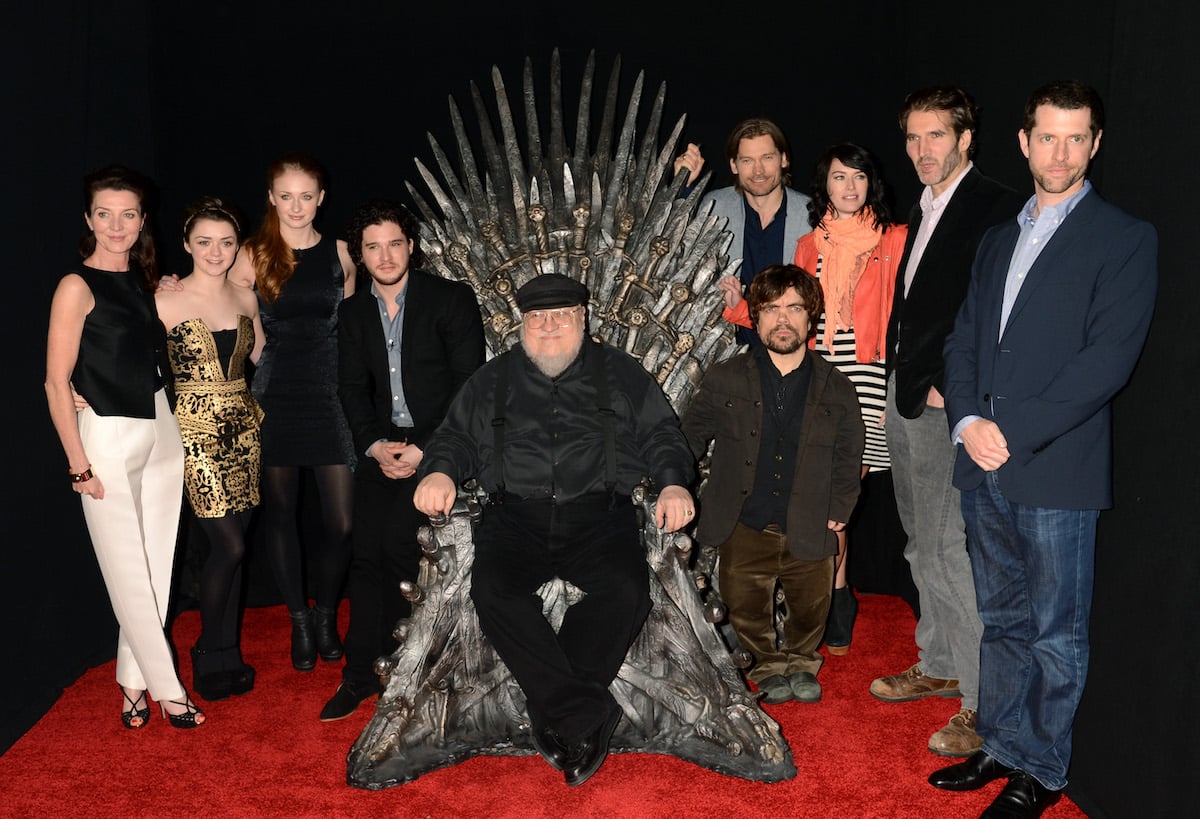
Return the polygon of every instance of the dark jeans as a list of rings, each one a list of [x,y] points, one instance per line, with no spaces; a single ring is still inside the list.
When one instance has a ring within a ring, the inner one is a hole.
[[[345,640],[346,663],[343,669],[343,680],[358,687],[379,685],[372,666],[378,657],[393,653],[399,645],[392,635],[397,621],[411,615],[411,604],[399,591],[400,580],[416,581],[421,550],[416,540],[417,529],[428,520],[413,507],[413,498],[417,477],[395,480],[384,477],[373,459],[364,458],[359,461],[355,480],[352,555],[348,585],[350,618]]]
[[[539,728],[552,728],[569,742],[582,737],[600,725],[615,705],[608,689],[651,608],[648,589],[648,568],[634,508],[627,497],[590,496],[563,506],[541,500],[488,505],[475,532],[476,553],[471,575],[471,594],[482,630],[525,693],[529,716]],[[585,596],[567,609],[557,635],[545,617],[538,588],[556,576],[578,587]]]
[[[1086,680],[1089,657],[1089,625],[1093,587],[1096,527],[1099,514],[1097,510],[1059,510],[1028,506],[1008,501],[998,487],[997,473],[991,472],[977,489],[962,492],[963,512],[972,549],[972,564],[980,614],[984,628],[980,654],[980,691],[977,729],[988,753],[1005,764],[1026,771],[1051,790],[1064,788],[1071,755],[1073,722]]]

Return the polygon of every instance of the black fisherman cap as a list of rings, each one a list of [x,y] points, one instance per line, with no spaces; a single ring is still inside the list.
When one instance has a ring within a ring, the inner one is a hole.
[[[535,310],[586,305],[589,297],[588,288],[583,284],[566,276],[554,272],[537,276],[519,288],[516,293],[516,300],[519,308],[523,313]]]

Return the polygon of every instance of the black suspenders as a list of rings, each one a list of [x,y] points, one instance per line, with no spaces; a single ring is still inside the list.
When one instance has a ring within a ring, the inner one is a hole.
[[[591,342],[584,342],[591,345],[587,352],[590,363],[588,376],[595,386],[597,394],[598,411],[602,420],[605,440],[605,492],[611,496],[614,492],[617,480],[615,437],[615,412],[611,406],[609,385],[606,377],[605,354],[602,345]],[[493,456],[496,489],[491,497],[492,503],[502,503],[505,491],[503,467],[503,453],[505,433],[505,413],[509,388],[510,369],[517,366],[517,355],[510,355],[505,363],[499,369],[494,391],[494,415],[492,421],[494,451]]]

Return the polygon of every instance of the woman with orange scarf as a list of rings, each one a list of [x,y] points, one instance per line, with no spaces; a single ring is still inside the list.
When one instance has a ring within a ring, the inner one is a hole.
[[[885,188],[873,155],[861,146],[847,143],[831,146],[817,162],[810,191],[809,220],[814,230],[799,239],[793,263],[818,277],[824,290],[825,314],[817,319],[816,335],[809,346],[844,373],[855,386],[867,431],[862,474],[890,468],[884,430],[886,336],[896,277],[908,229],[894,223],[885,199]],[[831,606],[824,641],[831,655],[847,654],[858,605],[846,581],[846,531],[838,532],[839,547]],[[725,319],[743,326],[750,326],[747,307],[740,294],[722,284],[726,299]]]

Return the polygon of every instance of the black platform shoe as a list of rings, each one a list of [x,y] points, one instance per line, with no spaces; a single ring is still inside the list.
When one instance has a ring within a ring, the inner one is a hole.
[[[317,652],[323,661],[332,662],[343,657],[343,647],[337,631],[337,610],[329,610],[317,605],[312,608],[312,620]]]
[[[199,696],[208,701],[222,700],[231,696],[231,674],[222,668],[222,652],[192,647],[191,652],[193,671],[193,689]]]
[[[220,650],[222,668],[229,674],[231,694],[236,695],[244,694],[253,689],[256,673],[253,667],[244,662],[239,646],[231,646]]]
[[[853,626],[858,612],[858,603],[849,585],[833,589],[824,639],[827,650],[831,655],[842,656],[848,653],[852,637]]]
[[[310,671],[315,667],[317,650],[314,637],[313,618],[312,609],[306,608],[300,611],[289,611],[292,623],[291,646],[291,659],[294,668],[299,671]]]

